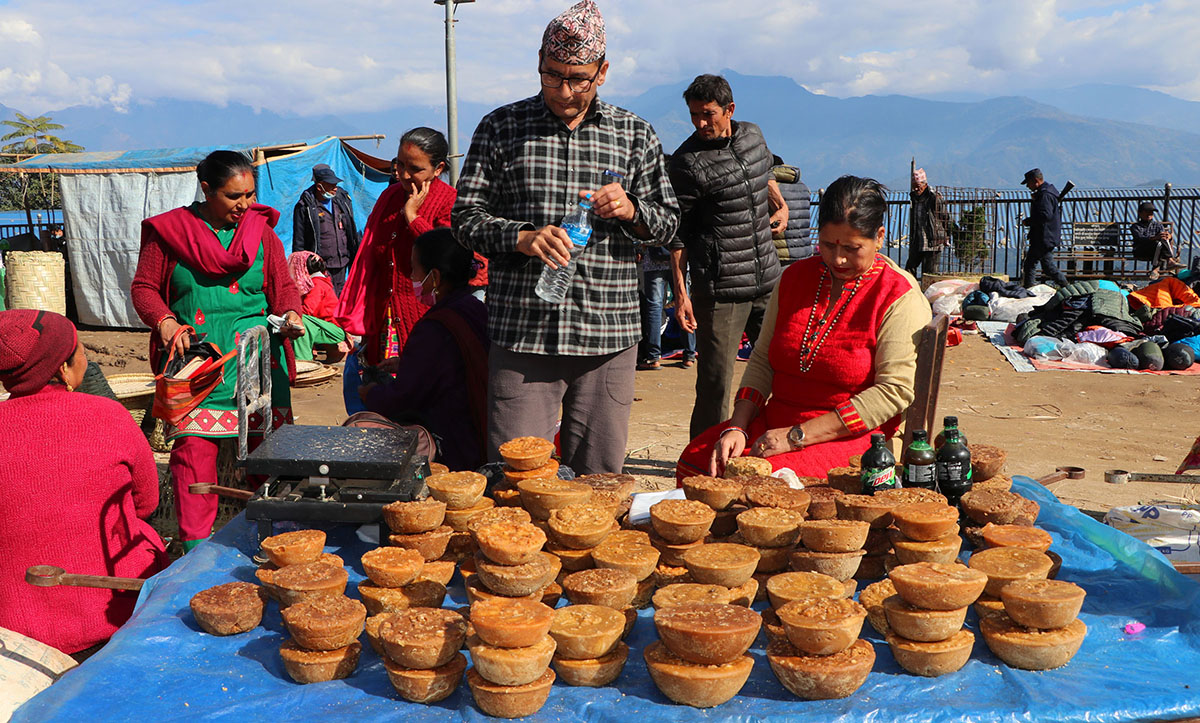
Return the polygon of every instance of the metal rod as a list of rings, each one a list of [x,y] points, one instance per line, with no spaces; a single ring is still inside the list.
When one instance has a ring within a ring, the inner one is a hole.
[[[445,7],[446,94],[447,98],[447,135],[449,151],[448,159],[450,184],[456,187],[459,175],[458,159],[458,143],[456,89],[455,45],[454,32],[454,10],[457,0],[446,0]]]

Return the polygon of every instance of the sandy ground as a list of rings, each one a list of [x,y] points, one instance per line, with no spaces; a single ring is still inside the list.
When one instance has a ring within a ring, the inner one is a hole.
[[[1200,495],[1200,485],[1140,482],[1119,485],[1105,484],[1103,471],[1118,468],[1136,472],[1173,473],[1200,431],[1200,406],[1195,377],[1058,372],[1016,373],[998,351],[980,337],[969,334],[962,345],[947,350],[938,414],[956,414],[969,441],[996,445],[1008,451],[1007,473],[1042,477],[1064,464],[1086,468],[1086,479],[1063,481],[1050,486],[1060,499],[1095,515],[1112,507],[1153,502],[1194,502]],[[638,372],[626,470],[639,476],[642,489],[672,486],[674,462],[688,440],[687,427],[694,395],[695,371],[668,361],[659,371]],[[80,333],[90,356],[109,373],[149,372],[145,333],[85,331]],[[319,386],[292,390],[296,422],[303,424],[339,424],[344,418],[340,376]]]

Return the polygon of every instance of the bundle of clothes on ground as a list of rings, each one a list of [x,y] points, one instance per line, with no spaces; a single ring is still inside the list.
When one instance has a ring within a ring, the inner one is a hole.
[[[926,293],[937,311],[959,299],[964,319],[1010,321],[1006,337],[1032,358],[1074,361],[1105,367],[1142,370],[1186,370],[1193,365],[1200,350],[1200,274],[1186,270],[1177,277],[1167,277],[1140,289],[1122,288],[1107,280],[1074,282],[1057,290],[1041,285],[1026,290],[1015,283],[984,276],[975,289],[965,282],[939,289],[933,284]]]

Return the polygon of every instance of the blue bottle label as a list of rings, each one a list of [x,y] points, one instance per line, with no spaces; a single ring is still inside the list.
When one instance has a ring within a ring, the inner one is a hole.
[[[592,231],[590,227],[583,227],[573,224],[565,224],[561,227],[566,231],[572,242],[576,246],[586,246],[590,238]]]

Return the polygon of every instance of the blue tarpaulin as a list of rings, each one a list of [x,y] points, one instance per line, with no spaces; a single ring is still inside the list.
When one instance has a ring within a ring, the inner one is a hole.
[[[827,721],[1111,721],[1168,720],[1200,715],[1200,585],[1181,576],[1153,549],[1058,502],[1051,493],[1027,478],[1017,478],[1014,489],[1042,504],[1038,525],[1050,532],[1064,564],[1058,578],[1078,583],[1088,591],[1081,617],[1089,630],[1080,652],[1066,667],[1035,673],[1009,668],[990,653],[978,635],[978,620],[972,610],[966,626],[978,637],[970,661],[957,673],[931,679],[908,675],[896,665],[887,646],[868,624],[863,631],[878,652],[875,667],[863,686],[846,700],[799,701],[777,682],[763,654],[763,635],[750,652],[756,662],[750,679],[738,696],[718,707],[701,711],[670,703],[650,681],[640,653],[656,636],[650,610],[642,610],[628,641],[632,652],[622,674],[610,688],[573,688],[556,682],[546,706],[531,721],[719,721],[800,720]],[[260,629],[223,639],[200,632],[190,613],[187,600],[198,591],[230,580],[254,580],[251,554],[258,548],[253,526],[239,516],[210,541],[146,583],[134,617],[101,652],[19,709],[14,721],[139,719],[161,721],[185,718],[230,719],[480,720],[486,717],[476,709],[465,683],[447,700],[427,706],[403,702],[393,692],[380,660],[364,642],[359,669],[348,679],[304,686],[293,683],[282,669],[277,647],[286,638],[276,606],[271,605]],[[350,596],[362,574],[358,559],[367,548],[347,527],[331,528],[329,551],[341,555],[350,566]],[[446,608],[466,604],[461,582],[456,576]],[[1145,623],[1146,631],[1130,636],[1123,629],[1131,620]]]

